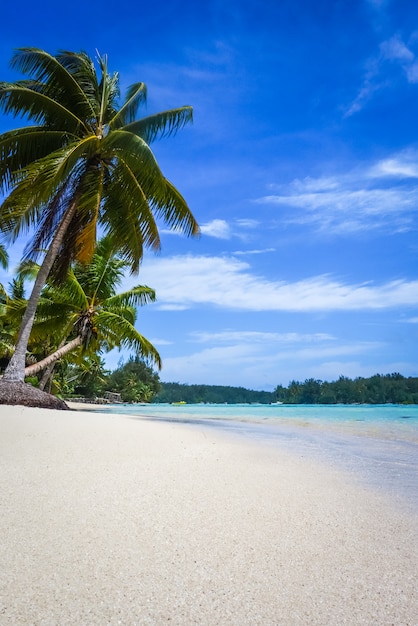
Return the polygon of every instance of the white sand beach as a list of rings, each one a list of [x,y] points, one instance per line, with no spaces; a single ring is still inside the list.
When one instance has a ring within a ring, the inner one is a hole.
[[[351,483],[348,477],[316,462],[202,427],[137,419],[126,416],[77,411],[56,411],[0,406],[0,514],[1,551],[0,625],[152,625],[315,626],[368,625],[418,626],[418,519],[393,509],[383,496]]]

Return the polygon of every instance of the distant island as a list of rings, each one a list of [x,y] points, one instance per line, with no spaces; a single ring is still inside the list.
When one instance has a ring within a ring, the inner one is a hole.
[[[186,403],[190,404],[203,403],[256,403],[267,404],[279,402],[286,404],[383,404],[387,403],[402,404],[418,404],[418,377],[405,377],[398,373],[382,375],[377,374],[369,378],[360,377],[353,379],[342,376],[336,381],[328,382],[310,378],[303,382],[293,381],[286,387],[279,385],[273,392],[252,390],[241,387],[194,384],[190,385],[173,382],[160,382],[160,388],[153,398],[152,403]]]

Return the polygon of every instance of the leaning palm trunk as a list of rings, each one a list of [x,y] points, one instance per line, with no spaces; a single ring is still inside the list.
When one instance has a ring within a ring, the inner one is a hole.
[[[31,376],[37,373],[52,364],[55,364],[55,362],[81,345],[82,345],[83,340],[81,335],[78,335],[77,337],[66,344],[47,357],[36,363],[25,368],[25,376]]]
[[[18,381],[23,382],[26,374],[25,363],[26,353],[30,335],[33,325],[36,311],[40,295],[59,252],[66,232],[76,210],[76,200],[70,206],[63,218],[58,228],[48,251],[36,277],[35,283],[24,314],[21,325],[14,353],[4,373],[3,380],[8,381]]]

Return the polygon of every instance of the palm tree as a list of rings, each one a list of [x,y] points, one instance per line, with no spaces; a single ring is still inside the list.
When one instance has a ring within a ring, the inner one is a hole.
[[[57,283],[50,280],[42,291],[39,301],[29,344],[36,350],[36,346],[49,345],[53,336],[56,348],[47,356],[25,368],[25,376],[33,376],[42,370],[55,364],[59,359],[81,348],[81,353],[93,355],[119,347],[123,347],[134,350],[136,354],[161,368],[161,358],[154,346],[135,328],[137,313],[136,307],[155,301],[155,292],[151,288],[139,285],[119,294],[115,291],[121,282],[128,263],[115,254],[114,246],[110,236],[100,241],[89,265],[78,263],[70,269],[64,283]],[[6,307],[8,314],[22,315],[26,302],[21,299],[11,299]],[[19,278],[33,277],[40,268],[35,268],[30,262],[20,267]]]
[[[123,105],[118,109],[119,76],[108,72],[106,57],[98,57],[98,73],[91,58],[84,52],[77,53],[62,51],[53,56],[40,49],[22,48],[15,52],[10,65],[30,78],[12,83],[0,83],[0,111],[25,116],[33,124],[0,135],[0,186],[9,193],[0,207],[0,226],[11,242],[31,227],[35,231],[25,251],[25,259],[34,261],[44,255],[23,319],[14,354],[5,373],[3,381],[20,382],[24,377],[26,351],[40,293],[50,273],[62,280],[74,260],[85,263],[93,257],[97,228],[112,236],[122,256],[133,272],[138,270],[145,246],[159,250],[160,242],[157,220],[161,220],[170,227],[187,235],[198,235],[198,225],[184,199],[174,186],[163,176],[149,144],[159,137],[171,135],[192,120],[192,108],[186,106],[137,119],[138,107],[146,103],[146,87],[141,81],[129,87]]]

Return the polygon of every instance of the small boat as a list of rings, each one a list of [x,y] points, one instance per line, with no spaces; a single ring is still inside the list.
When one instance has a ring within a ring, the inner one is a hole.
[[[186,401],[179,401],[177,402],[173,402],[170,404],[175,405],[183,405],[187,404]]]

